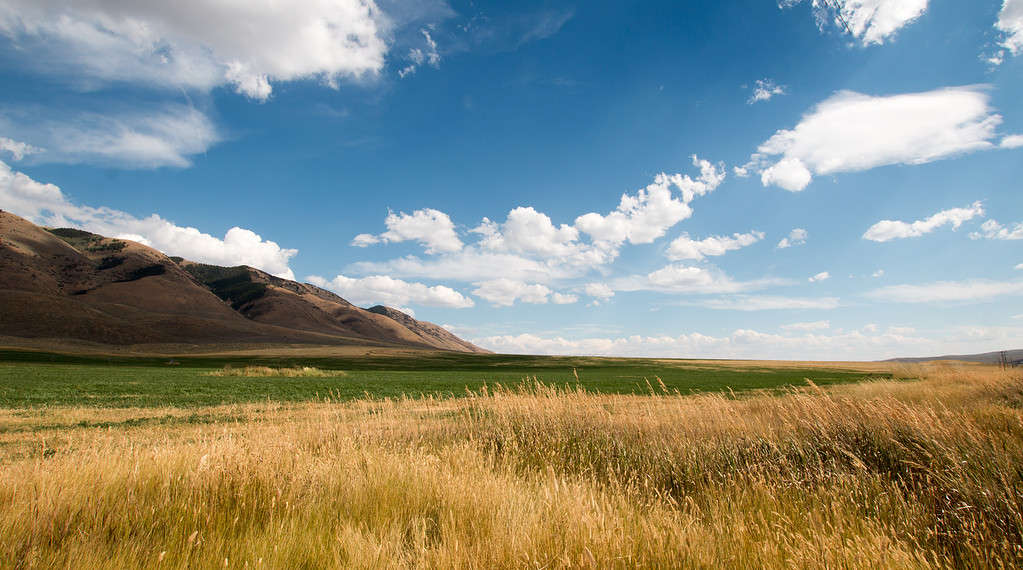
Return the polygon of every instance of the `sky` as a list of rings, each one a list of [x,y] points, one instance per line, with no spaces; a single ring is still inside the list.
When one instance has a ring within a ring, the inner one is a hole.
[[[982,352],[1023,346],[1023,0],[798,0],[602,2],[327,0],[286,3],[219,0],[0,0],[0,208],[47,226],[75,227],[146,243],[170,255],[221,265],[245,264],[332,290],[359,306],[392,305],[494,351],[511,353],[831,360]]]

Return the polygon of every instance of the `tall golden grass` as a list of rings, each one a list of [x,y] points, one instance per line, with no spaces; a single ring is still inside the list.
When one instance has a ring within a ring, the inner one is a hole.
[[[185,413],[178,410],[136,410],[138,417],[164,418],[155,424],[77,428],[82,417],[124,422],[131,410],[12,410],[0,414],[3,425],[19,426],[0,435],[0,568],[165,568],[490,568],[1013,567],[1023,563],[1023,382],[1020,371],[931,366],[903,371],[920,381],[880,381],[822,389],[809,385],[780,396],[686,395],[656,393],[648,396],[596,395],[565,387],[536,384],[483,390],[458,400],[423,399],[230,406]]]

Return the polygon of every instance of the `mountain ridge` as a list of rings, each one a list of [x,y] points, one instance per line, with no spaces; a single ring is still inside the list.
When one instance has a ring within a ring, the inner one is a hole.
[[[280,278],[248,266],[222,267],[168,256],[148,246],[125,239],[111,238],[72,228],[43,228],[8,212],[0,211],[0,335],[28,338],[76,339],[115,345],[170,343],[301,343],[335,345],[358,344],[468,352],[487,352],[431,323],[419,321],[395,309],[373,312],[356,306],[336,294],[312,285]]]

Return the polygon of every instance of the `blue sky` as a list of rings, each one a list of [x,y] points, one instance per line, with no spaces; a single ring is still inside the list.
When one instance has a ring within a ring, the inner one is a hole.
[[[864,359],[1023,347],[1023,0],[886,0],[588,3],[319,0],[288,6],[193,0],[178,3],[44,0],[0,0],[0,207],[46,225],[68,225],[142,241],[171,254],[220,265],[247,264],[331,289],[359,305],[395,305],[496,351],[640,356]]]

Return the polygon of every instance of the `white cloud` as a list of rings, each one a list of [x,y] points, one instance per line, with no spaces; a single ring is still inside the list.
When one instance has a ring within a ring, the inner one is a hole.
[[[959,228],[963,223],[976,217],[985,215],[981,202],[978,201],[967,207],[943,210],[923,220],[919,220],[909,223],[903,221],[887,220],[880,221],[871,226],[863,235],[863,239],[880,242],[913,237],[918,237],[931,232],[944,225],[951,225],[954,230]]]
[[[928,0],[832,0],[828,2],[813,0],[812,5],[818,26],[823,30],[826,24],[830,22],[861,41],[864,46],[882,44],[900,29],[914,21],[925,13],[928,5]],[[779,6],[786,7],[800,4],[803,0],[779,0]]]
[[[25,156],[38,153],[44,150],[22,142],[17,141],[4,137],[0,137],[0,151],[4,151],[10,153],[13,160],[18,161],[22,160]]]
[[[128,213],[108,208],[76,205],[69,201],[56,185],[36,182],[22,173],[14,171],[0,160],[0,207],[38,224],[60,227],[68,226],[80,228],[107,236],[140,241],[169,255],[177,255],[196,261],[220,265],[248,265],[288,279],[295,277],[288,263],[298,250],[282,248],[275,242],[267,240],[248,229],[234,227],[228,230],[222,240],[195,228],[179,226],[154,214],[144,218],[138,218]]]
[[[566,294],[554,292],[551,296],[551,302],[555,304],[572,304],[577,303],[579,299],[577,295],[571,294]]]
[[[447,279],[468,282],[496,279],[504,277],[524,281],[547,283],[553,280],[580,276],[587,268],[567,267],[553,261],[540,261],[513,254],[482,252],[472,248],[466,248],[460,252],[442,255],[435,258],[425,260],[413,255],[380,262],[363,261],[352,264],[348,270],[361,274],[387,274],[402,277],[412,277],[434,279]]]
[[[980,228],[981,232],[974,232],[969,235],[970,239],[1018,240],[1023,239],[1023,222],[1014,224],[1011,229],[1002,225],[995,220],[989,219],[982,224]]]
[[[14,111],[8,109],[0,114],[0,129],[44,146],[46,150],[33,148],[31,153],[37,162],[90,163],[139,168],[153,168],[165,166],[186,167],[191,165],[192,156],[203,153],[222,138],[216,128],[205,114],[191,107],[178,104],[167,104],[160,107],[119,112],[66,114],[62,111],[30,107]]]
[[[1014,55],[1019,55],[1023,50],[1023,0],[1004,0],[1002,7],[999,13],[995,28],[1005,35],[1000,45]]]
[[[589,283],[584,286],[584,292],[595,299],[602,301],[606,301],[612,298],[615,293],[611,287],[604,283]]]
[[[517,301],[533,304],[545,304],[549,301],[548,297],[553,292],[548,287],[538,284],[528,284],[523,282],[505,278],[501,278],[479,283],[473,294],[489,302],[495,306],[511,306]]]
[[[729,251],[736,250],[754,244],[764,238],[765,233],[754,230],[745,234],[736,233],[731,236],[712,236],[699,241],[691,239],[687,233],[672,241],[668,248],[667,253],[668,258],[672,260],[701,260],[708,256],[720,256]]]
[[[617,209],[605,216],[595,213],[584,214],[576,219],[575,227],[587,234],[597,243],[615,247],[627,241],[633,244],[651,243],[676,224],[692,215],[690,204],[695,198],[715,190],[725,179],[724,165],[715,165],[694,155],[692,159],[694,165],[700,168],[700,176],[694,180],[689,175],[671,174],[659,174],[653,183],[638,191],[636,195],[623,195]],[[682,194],[681,199],[674,197],[671,190],[672,185]]]
[[[434,210],[420,210],[411,214],[389,215],[387,222],[389,231],[379,235],[359,234],[351,244],[362,246],[388,241],[416,240],[428,248],[426,252],[438,255],[426,261],[414,255],[382,262],[358,262],[345,270],[361,274],[386,274],[398,276],[456,280],[476,283],[504,278],[518,281],[544,284],[559,279],[580,277],[615,260],[624,243],[640,244],[651,243],[665,234],[673,226],[693,214],[689,204],[698,196],[713,191],[725,178],[724,167],[692,156],[693,163],[701,169],[697,179],[681,174],[659,174],[652,184],[632,195],[624,194],[617,209],[606,216],[594,213],[579,216],[573,225],[555,223],[545,214],[531,207],[518,207],[509,212],[504,223],[485,218],[468,232],[479,236],[475,243],[463,244],[454,231],[454,225],[445,213]]]
[[[669,293],[717,294],[735,293],[789,283],[784,280],[766,278],[752,281],[736,281],[714,266],[689,266],[682,264],[671,264],[644,275],[637,275],[616,279],[611,286],[615,291],[655,291]]]
[[[474,344],[502,353],[689,358],[820,360],[861,360],[988,351],[993,344],[1016,345],[1023,341],[1023,327],[962,327],[949,329],[929,338],[893,327],[883,331],[855,331],[824,334],[814,330],[798,335],[764,333],[748,329],[740,329],[721,337],[694,332],[679,335],[571,338],[528,334],[493,336],[473,339]]]
[[[377,236],[369,234],[359,234],[352,240],[352,245],[363,247],[374,243],[389,242],[416,241],[425,247],[428,254],[456,252],[462,249],[463,244],[456,234],[453,222],[446,213],[429,208],[414,211],[412,214],[390,212],[385,220],[387,231]]]
[[[314,0],[297,3],[261,2],[238,2],[231,0],[186,0],[174,2],[125,2],[117,0],[89,0],[71,3],[65,0],[9,0],[0,6],[0,32],[15,41],[28,56],[24,63],[60,76],[85,77],[93,80],[139,82],[173,89],[192,88],[207,90],[224,84],[249,97],[263,101],[272,94],[272,82],[314,78],[335,87],[340,79],[373,76],[383,68],[387,52],[388,20],[372,0]]]
[[[583,249],[578,242],[579,234],[577,229],[564,223],[556,227],[548,216],[530,207],[518,207],[509,212],[504,224],[498,224],[486,218],[482,220],[481,225],[469,231],[482,236],[479,243],[480,248],[484,250],[528,254],[543,258],[573,256],[583,253]]]
[[[875,278],[879,278],[883,276],[886,272],[882,269],[879,269],[872,273],[871,277]]]
[[[399,76],[402,78],[414,73],[422,64],[427,64],[438,69],[441,59],[437,44],[427,29],[421,29],[420,31],[425,40],[425,48],[411,48],[406,58],[409,63],[403,68],[399,70]]]
[[[867,298],[883,301],[906,303],[956,302],[982,301],[1003,296],[1023,295],[1023,281],[998,281],[977,279],[965,281],[943,281],[917,285],[906,284],[883,287],[866,293]]]
[[[466,308],[474,306],[474,301],[453,289],[444,285],[430,286],[416,282],[409,282],[382,275],[376,275],[359,278],[352,278],[339,274],[330,280],[314,274],[306,278],[309,282],[319,287],[330,290],[357,305],[369,305],[382,304],[388,306],[402,306],[410,303],[429,306],[453,308]]]
[[[829,272],[825,271],[816,274],[808,278],[808,282],[818,282],[826,280],[830,278]]]
[[[1022,263],[1015,265],[1014,269],[1019,270],[1023,270],[1023,263]]]
[[[734,295],[729,297],[717,298],[694,302],[687,302],[686,304],[720,310],[754,311],[771,310],[830,310],[840,306],[840,299],[833,297],[804,298],[764,295]]]
[[[778,85],[771,79],[756,80],[751,96],[746,103],[751,105],[761,101],[767,101],[777,95],[785,95],[785,86]]]
[[[749,175],[749,168],[742,166],[734,166],[733,171],[736,176],[742,178],[747,178]]]
[[[966,86],[939,89],[935,91],[876,97],[848,91],[839,92],[818,105],[791,130],[780,130],[758,147],[747,167],[757,169],[764,185],[775,185],[790,191],[802,191],[811,181],[813,176],[858,171],[894,164],[920,164],[964,153],[995,148],[996,130],[1003,118],[989,109],[986,86]]]
[[[1001,141],[999,147],[1007,149],[1013,149],[1023,147],[1023,135],[1017,134],[1004,136]]]
[[[805,244],[808,234],[807,230],[800,228],[794,228],[789,234],[788,236],[779,241],[776,247],[782,249]]]
[[[804,322],[800,322],[782,325],[779,328],[786,331],[807,331],[824,330],[830,328],[830,322],[827,320],[819,320],[821,321]]]

